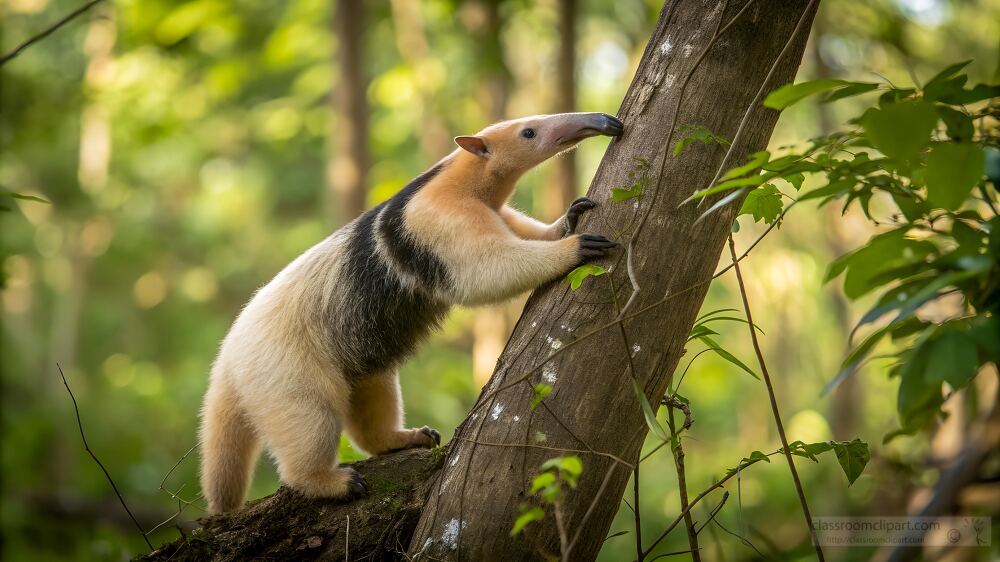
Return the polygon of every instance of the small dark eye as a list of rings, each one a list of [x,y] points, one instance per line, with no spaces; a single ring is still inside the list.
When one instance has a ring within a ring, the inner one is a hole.
[[[526,128],[521,131],[521,136],[525,138],[530,139],[535,137],[535,133],[534,129],[530,128]]]

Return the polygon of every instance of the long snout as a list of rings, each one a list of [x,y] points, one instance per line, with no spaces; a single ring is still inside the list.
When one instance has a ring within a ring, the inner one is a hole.
[[[552,116],[557,125],[553,128],[554,143],[558,145],[570,145],[586,138],[601,135],[616,137],[622,136],[624,129],[624,124],[617,118],[604,113],[569,113]]]

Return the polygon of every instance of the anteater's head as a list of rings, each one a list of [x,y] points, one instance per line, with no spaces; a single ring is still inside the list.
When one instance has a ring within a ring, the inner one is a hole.
[[[623,123],[615,117],[602,113],[565,113],[563,114],[541,115],[501,122],[490,126],[473,136],[459,136],[454,139],[460,147],[481,159],[487,173],[498,175],[519,175],[556,154],[572,148],[583,139],[594,136],[603,135],[617,137],[622,135],[624,130]]]

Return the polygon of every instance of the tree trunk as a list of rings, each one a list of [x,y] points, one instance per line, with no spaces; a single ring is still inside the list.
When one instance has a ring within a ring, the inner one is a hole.
[[[623,250],[603,264],[612,273],[587,279],[575,293],[562,280],[539,289],[531,296],[489,384],[441,458],[430,453],[409,451],[372,459],[356,466],[373,485],[370,497],[346,505],[324,500],[305,501],[286,490],[252,504],[248,512],[208,519],[199,534],[163,547],[153,558],[224,560],[265,556],[278,559],[340,558],[348,546],[343,522],[351,515],[350,552],[385,559],[398,558],[407,543],[409,560],[536,560],[545,552],[571,560],[593,560],[600,550],[647,431],[630,376],[634,375],[653,405],[663,395],[706,292],[740,203],[737,199],[696,225],[695,221],[710,205],[680,204],[693,192],[708,185],[724,162],[725,146],[695,144],[676,157],[672,151],[681,125],[701,125],[718,134],[734,140],[726,165],[734,167],[765,146],[778,114],[753,103],[760,88],[771,89],[792,80],[801,58],[815,6],[798,0],[751,0],[744,2],[683,5],[670,1],[665,7],[618,115],[626,124],[625,136],[611,144],[588,193],[600,205],[582,219],[579,231],[601,233],[626,244],[637,224],[643,226],[631,245],[631,268]],[[585,464],[577,486],[560,501],[560,526],[550,512],[514,537],[509,533],[523,503],[530,500],[529,483],[543,461],[572,449]],[[640,157],[650,163],[649,182],[642,199],[611,203],[610,188],[627,185]],[[532,386],[544,380],[554,388],[536,409],[531,409]],[[634,295],[623,324],[612,323],[630,296]],[[393,515],[420,511],[419,519]],[[641,288],[632,295],[632,280]],[[618,236],[610,228],[626,230]]]
[[[491,380],[469,418],[459,427],[410,546],[410,555],[421,559],[506,560],[536,559],[543,552],[581,561],[596,557],[617,509],[631,470],[606,454],[634,464],[647,430],[630,378],[631,368],[652,404],[663,395],[705,294],[739,206],[738,200],[695,224],[708,205],[680,204],[693,192],[710,184],[727,150],[719,145],[697,145],[674,157],[668,141],[682,124],[700,125],[731,139],[764,79],[801,19],[808,24],[815,10],[799,0],[772,0],[729,4],[666,5],[618,115],[626,125],[625,136],[611,144],[588,193],[600,206],[583,218],[579,231],[600,233],[627,242],[609,229],[638,224],[642,213],[651,213],[633,247],[634,280],[642,287],[631,308],[632,315],[668,295],[678,296],[624,323],[624,337],[617,327],[604,328],[617,316],[609,288],[618,288],[617,303],[627,301],[630,287],[624,252],[615,255],[611,274],[589,279],[575,293],[561,280],[533,293]],[[524,535],[509,536],[521,504],[529,499],[528,485],[542,462],[560,453],[535,446],[596,451],[602,454],[580,454],[585,466],[577,488],[567,495],[560,506],[564,541],[551,513],[527,527]],[[728,165],[739,165],[751,153],[764,148],[779,113],[757,105],[751,109],[741,137],[733,146]],[[637,157],[649,162],[654,177],[666,150],[663,178],[652,181],[638,205],[610,202],[611,187],[629,185],[628,173],[636,171]],[[803,52],[809,26],[804,24],[776,67],[768,88],[792,81]],[[554,388],[538,409],[531,409],[534,384],[548,380]],[[721,36],[701,59],[718,28]],[[594,329],[586,345],[573,345]],[[567,350],[548,361],[553,351]],[[576,536],[571,555],[565,551]]]
[[[341,226],[363,213],[366,205],[366,185],[369,162],[367,84],[362,64],[364,19],[364,6],[361,0],[336,0],[332,31],[337,39],[337,60],[339,67],[339,84],[332,99],[336,116],[330,137],[335,143],[327,170],[327,186],[332,208],[330,214]]]

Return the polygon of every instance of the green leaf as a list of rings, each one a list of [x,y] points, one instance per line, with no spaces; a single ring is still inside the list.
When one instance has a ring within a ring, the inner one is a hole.
[[[977,84],[973,88],[965,90],[958,90],[953,92],[949,92],[939,98],[939,101],[950,104],[957,105],[965,105],[1000,96],[1000,85]]]
[[[763,221],[767,224],[774,222],[780,214],[783,208],[783,204],[780,192],[776,187],[770,184],[767,184],[759,188],[750,191],[744,201],[740,210],[739,215],[748,214],[753,216],[755,222]]]
[[[657,438],[665,442],[670,440],[669,436],[657,420],[655,412],[648,401],[642,388],[634,378],[631,380],[634,392],[640,403],[647,425]]]
[[[620,202],[641,197],[643,193],[644,188],[649,182],[648,178],[640,180],[628,187],[616,187],[612,188],[612,200],[615,202]]]
[[[733,168],[729,170],[722,176],[721,180],[726,180],[742,176],[746,174],[757,170],[767,164],[770,156],[769,151],[760,151],[752,154],[749,160],[744,165]]]
[[[674,148],[674,156],[679,155],[686,147],[695,142],[700,142],[707,145],[714,142],[724,146],[730,145],[730,141],[724,137],[713,134],[710,130],[703,126],[697,125],[698,126],[686,125],[681,127],[682,138],[677,141]]]
[[[516,520],[509,536],[515,536],[521,532],[529,523],[540,520],[544,518],[544,512],[541,508],[536,506],[526,510],[523,510]]]
[[[536,493],[540,490],[556,483],[558,478],[554,472],[543,472],[533,478],[530,490],[532,494]]]
[[[925,85],[925,90],[945,81],[951,78],[971,63],[973,59],[970,59],[952,64],[946,67],[928,81]]]
[[[832,90],[843,87],[849,83],[842,80],[826,79],[822,79],[792,84],[786,84],[768,94],[763,103],[765,107],[780,110],[786,108],[811,95]]]
[[[590,276],[599,276],[607,273],[607,270],[598,265],[592,264],[586,264],[578,267],[571,271],[567,277],[571,290],[577,290],[582,284],[585,279]]]
[[[544,383],[540,383],[533,386],[534,394],[530,405],[531,409],[535,409],[552,391],[553,387],[551,385]]]
[[[928,193],[928,199],[933,205],[950,210],[956,210],[968,199],[972,189],[983,178],[985,159],[982,148],[972,143],[940,143],[933,146],[927,160],[925,175]]]
[[[939,105],[935,107],[940,118],[945,124],[949,137],[954,140],[961,141],[971,141],[974,135],[974,125],[971,117],[963,112],[948,106],[943,105]]]
[[[830,103],[845,98],[854,96],[872,91],[878,88],[880,84],[874,83],[853,82],[846,86],[832,92],[823,98],[822,103]]]
[[[24,200],[29,201],[38,202],[46,204],[51,204],[51,202],[43,198],[31,195],[23,194],[10,191],[0,191],[0,196],[5,196],[14,199]]]
[[[904,160],[914,160],[921,149],[929,143],[931,134],[937,123],[937,115],[931,103],[910,100],[886,105],[880,109],[872,108],[865,112],[859,120],[873,146],[887,156]]]
[[[931,383],[947,382],[954,389],[964,388],[977,372],[979,363],[976,344],[966,333],[955,330],[946,330],[929,344],[931,348],[925,371],[925,380]]]
[[[870,459],[870,453],[868,444],[858,439],[848,442],[834,442],[832,446],[835,452],[837,459],[849,481],[849,485],[853,484],[863,471]]]
[[[579,457],[575,455],[563,455],[565,456],[556,457],[548,460],[542,464],[542,470],[547,470],[558,469],[561,478],[567,482],[570,486],[575,487],[579,477],[582,473],[583,468],[583,464]]]
[[[756,379],[760,380],[759,376],[745,364],[729,352],[723,348],[713,339],[707,336],[702,336],[697,338],[704,343],[717,354],[721,357],[749,374]]]

